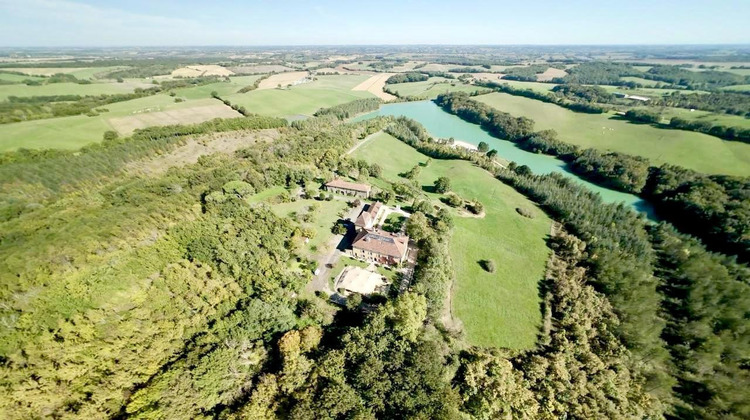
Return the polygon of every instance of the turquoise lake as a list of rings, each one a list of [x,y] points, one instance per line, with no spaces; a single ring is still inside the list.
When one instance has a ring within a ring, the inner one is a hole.
[[[600,195],[605,203],[623,203],[630,206],[636,211],[644,213],[650,220],[656,220],[652,206],[644,200],[637,196],[605,188],[587,181],[569,170],[565,162],[552,156],[524,151],[511,142],[492,137],[477,125],[466,122],[454,115],[447,113],[431,101],[421,101],[382,105],[379,110],[357,117],[352,121],[358,121],[379,116],[404,116],[420,122],[434,138],[452,138],[476,145],[483,141],[488,144],[491,149],[496,149],[500,157],[515,162],[520,165],[527,165],[535,174],[545,174],[553,172],[561,173]]]

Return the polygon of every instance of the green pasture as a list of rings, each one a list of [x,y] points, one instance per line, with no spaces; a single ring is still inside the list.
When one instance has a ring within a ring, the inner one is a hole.
[[[165,94],[160,94],[122,102],[109,104],[101,108],[110,110],[93,117],[83,115],[36,120],[0,125],[0,151],[7,151],[22,148],[36,149],[41,148],[70,149],[77,149],[85,145],[101,141],[104,132],[113,129],[108,120],[114,117],[123,117],[148,112],[156,112],[198,106],[211,105],[219,102],[213,99],[204,99],[175,103],[173,98]]]
[[[530,201],[510,187],[495,179],[487,172],[466,161],[433,159],[429,165],[422,168],[418,181],[420,185],[429,186],[441,175],[451,178],[452,190],[465,199],[477,199],[485,206],[484,218],[471,217],[453,210],[455,226],[451,240],[450,248],[455,270],[455,282],[453,287],[452,312],[462,323],[469,342],[474,345],[493,346],[516,349],[530,348],[534,346],[541,321],[538,282],[543,278],[548,252],[545,242],[552,221]],[[380,134],[354,152],[354,157],[380,164],[383,170],[382,179],[402,180],[397,174],[407,171],[415,165],[427,161],[427,157],[387,134]],[[485,272],[479,265],[479,260],[493,260],[497,268],[494,273]],[[533,219],[521,217],[516,211],[518,207],[528,208],[536,215]],[[423,196],[438,204],[441,195],[425,192]]]
[[[35,96],[74,95],[81,95],[79,96],[110,94],[131,93],[136,89],[130,84],[111,82],[109,83],[93,83],[89,84],[67,83],[54,83],[37,86],[28,86],[24,84],[0,85],[0,101],[5,100],[10,96],[24,97]]]
[[[535,130],[552,129],[557,130],[560,140],[587,148],[615,151],[648,158],[653,166],[668,163],[693,169],[700,172],[715,174],[746,175],[750,174],[750,144],[732,141],[727,141],[701,133],[679,130],[657,128],[647,124],[637,124],[622,119],[612,114],[593,114],[577,113],[556,105],[522,97],[499,93],[477,96],[476,99],[501,111],[507,112],[515,116],[524,116],[535,120]]]
[[[389,90],[397,92],[401,96],[414,96],[426,99],[433,99],[443,93],[459,91],[464,92],[473,92],[482,89],[481,87],[469,85],[453,80],[437,77],[421,82],[415,82],[395,84],[385,85]]]
[[[257,90],[241,94],[235,93],[225,97],[233,104],[245,107],[248,112],[271,116],[286,117],[301,115],[310,116],[319,109],[341,104],[358,99],[374,97],[371,93],[364,91],[352,91],[351,89],[369,77],[356,75],[340,75],[336,76],[318,76],[316,81],[295,86],[290,88]]]

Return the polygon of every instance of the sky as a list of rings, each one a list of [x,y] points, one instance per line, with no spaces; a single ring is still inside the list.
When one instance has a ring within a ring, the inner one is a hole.
[[[205,46],[441,44],[517,45],[522,44],[750,44],[750,0],[622,0],[618,1],[568,0],[503,1],[391,0],[372,1],[330,0],[178,0],[0,0],[0,46],[11,47],[46,46]]]

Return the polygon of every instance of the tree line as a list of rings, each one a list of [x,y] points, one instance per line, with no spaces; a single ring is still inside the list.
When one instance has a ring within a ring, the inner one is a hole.
[[[471,99],[468,95],[454,92],[438,96],[435,102],[445,110],[471,122],[479,124],[494,136],[512,141],[527,150],[547,153],[558,157],[569,163],[574,171],[593,181],[618,190],[642,195],[654,203],[662,216],[673,222],[677,227],[698,236],[713,248],[731,255],[736,255],[743,261],[750,261],[750,213],[747,209],[750,204],[745,195],[748,190],[748,178],[700,174],[686,169],[668,165],[657,168],[651,166],[647,159],[614,152],[605,153],[592,149],[582,150],[574,145],[568,145],[558,140],[553,130],[533,132],[533,120],[523,117],[517,118]]]
[[[609,360],[620,364],[617,370],[631,368],[631,374],[643,379],[637,385],[647,389],[655,409],[679,418],[745,418],[750,412],[745,386],[750,380],[746,369],[748,346],[747,314],[750,302],[748,293],[750,270],[732,257],[709,252],[698,240],[679,233],[665,222],[652,226],[622,205],[602,204],[600,197],[556,173],[540,176],[534,175],[513,164],[507,169],[500,168],[483,155],[456,150],[427,137],[415,135],[407,142],[432,157],[472,160],[541,205],[553,218],[560,221],[574,236],[561,233],[550,244],[554,252],[550,265],[573,278],[584,275],[574,285],[589,284],[606,295],[621,323],[609,327],[632,352],[631,365],[618,357]],[[517,357],[512,365],[521,366],[526,378],[539,378],[541,387],[533,389],[535,395],[543,394],[544,411],[554,412],[556,401],[561,416],[579,408],[566,405],[570,400],[591,401],[589,395],[570,398],[570,389],[584,389],[580,386],[554,387],[558,379],[552,379],[558,370],[536,370],[525,362],[540,357],[533,351]],[[474,385],[471,389],[468,407],[483,413],[512,413],[513,417],[524,418],[530,405],[515,407],[505,399],[492,398],[481,385]],[[556,329],[544,326],[542,331],[553,336],[542,336],[543,349],[554,351],[550,347],[564,322],[559,315],[555,316],[554,301],[560,298],[562,289],[547,283],[544,304],[547,309],[544,325],[549,326],[553,316]],[[497,373],[503,363],[490,353],[472,353],[464,356],[484,369],[469,371],[472,384],[486,385],[490,379],[482,373],[492,365]],[[579,294],[571,295],[565,294],[589,310],[600,307]],[[409,126],[419,129],[417,122],[400,123],[401,128],[390,132],[405,133]],[[615,418],[628,410],[621,407],[619,413],[581,416]],[[576,318],[575,331],[580,331],[580,320],[592,318],[590,314]],[[568,337],[566,342],[585,343],[585,339]],[[707,225],[709,221],[692,222],[697,225]],[[502,377],[512,377],[507,371]]]

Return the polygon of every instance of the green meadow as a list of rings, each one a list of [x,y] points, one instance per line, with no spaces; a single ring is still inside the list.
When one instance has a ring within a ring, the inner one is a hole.
[[[586,148],[614,151],[648,158],[653,166],[668,163],[693,169],[697,171],[711,174],[750,175],[750,144],[732,141],[727,141],[701,133],[679,130],[656,128],[646,124],[638,124],[620,119],[612,114],[591,114],[577,113],[555,105],[531,99],[500,93],[477,96],[475,99],[514,116],[524,116],[535,120],[535,130],[552,129],[557,131],[561,140]]]
[[[422,169],[418,179],[419,185],[430,186],[440,175],[451,178],[452,190],[465,199],[477,199],[485,206],[485,216],[481,218],[468,216],[453,210],[455,225],[450,245],[451,255],[455,270],[455,280],[452,292],[452,314],[462,322],[469,343],[481,346],[495,346],[514,349],[532,348],[535,344],[541,321],[540,306],[537,285],[543,277],[549,252],[545,243],[552,221],[530,201],[510,187],[495,179],[487,172],[465,160],[433,160]],[[380,133],[355,151],[354,156],[380,165],[384,171],[382,177],[393,181],[402,180],[397,174],[407,171],[415,165],[427,161],[427,157],[389,135]],[[497,268],[494,273],[488,273],[480,267],[479,260],[493,260]],[[531,219],[520,216],[515,209],[521,207],[534,212],[535,218]],[[438,205],[441,195],[425,192],[424,196]]]
[[[456,80],[452,80],[438,77],[434,77],[426,81],[385,85],[389,90],[397,92],[401,96],[414,96],[426,99],[433,99],[443,93],[459,91],[466,92],[473,92],[481,89],[480,87],[468,85],[462,83]]]
[[[29,86],[22,84],[0,85],[0,101],[4,100],[11,96],[25,97],[34,96],[75,95],[79,95],[83,96],[92,95],[130,93],[134,91],[135,87],[131,84],[111,82],[112,83],[93,83],[89,84],[67,83],[54,83],[38,86]]]
[[[351,89],[369,77],[356,75],[338,75],[336,76],[318,76],[316,81],[291,87],[292,88],[257,90],[241,94],[237,93],[231,94],[226,97],[233,104],[245,107],[248,112],[279,117],[289,117],[299,115],[310,116],[319,109],[341,104],[358,99],[374,97],[371,93],[364,91],[352,91]]]
[[[678,117],[694,121],[704,121],[713,124],[746,128],[750,128],[750,119],[737,115],[723,114],[697,110],[692,111],[684,108],[660,108],[658,109],[662,114],[663,120],[666,122],[673,117]]]
[[[36,120],[0,125],[0,151],[7,151],[21,148],[36,149],[41,148],[76,149],[89,144],[101,141],[104,132],[113,129],[108,122],[109,118],[130,116],[145,112],[156,112],[198,106],[209,105],[219,103],[213,99],[192,100],[179,103],[175,103],[173,98],[165,94],[160,94],[133,100],[110,104],[103,107],[109,110],[93,117],[83,115]]]
[[[70,74],[79,79],[91,79],[103,76],[106,74],[116,70],[127,68],[127,66],[109,66],[107,67],[98,67],[76,68],[70,67],[48,68],[39,67],[19,68],[8,68],[8,70],[24,73],[31,75],[50,75],[59,73]]]
[[[44,78],[36,76],[23,75],[19,74],[7,73],[2,72],[2,69],[0,69],[0,80],[6,82],[16,83],[20,83],[27,80],[40,81],[44,80]]]
[[[534,82],[530,82],[509,80],[501,79],[503,80],[493,80],[494,82],[502,84],[507,84],[514,88],[521,89],[530,89],[537,92],[548,92],[552,90],[557,85],[552,83]]]
[[[723,90],[731,91],[750,92],[750,84],[746,84],[744,85],[738,85],[728,86],[721,89]]]

